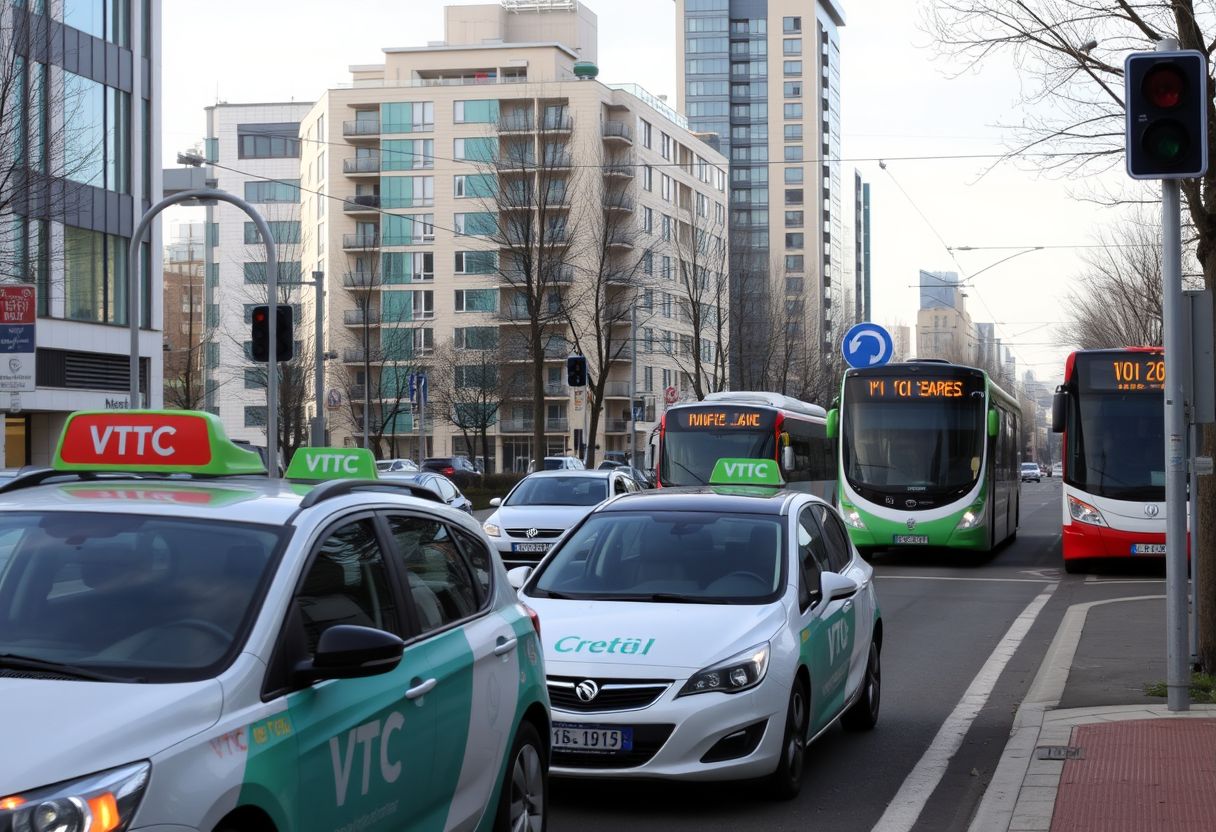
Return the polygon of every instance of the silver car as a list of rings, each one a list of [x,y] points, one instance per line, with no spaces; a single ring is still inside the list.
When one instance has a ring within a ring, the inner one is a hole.
[[[534,565],[541,560],[552,544],[594,508],[613,496],[640,491],[640,486],[622,470],[552,470],[530,474],[518,483],[505,498],[493,498],[490,504],[497,509],[484,523],[483,528],[496,547],[507,566]]]

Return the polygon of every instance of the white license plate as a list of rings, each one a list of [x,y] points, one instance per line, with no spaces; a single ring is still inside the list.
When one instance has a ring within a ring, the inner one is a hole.
[[[632,751],[633,732],[631,728],[609,728],[602,726],[560,722],[552,724],[552,748],[559,749],[611,753]]]
[[[893,540],[894,544],[903,544],[926,545],[930,542],[927,535],[894,535]]]
[[[1133,544],[1131,548],[1131,554],[1162,555],[1166,554],[1166,544],[1144,544]]]
[[[549,549],[550,543],[512,543],[512,552],[531,553],[545,553]]]

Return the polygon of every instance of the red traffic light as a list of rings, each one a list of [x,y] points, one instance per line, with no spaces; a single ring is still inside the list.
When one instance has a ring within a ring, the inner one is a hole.
[[[268,312],[264,307],[256,309],[255,310],[252,315],[253,322],[262,323],[268,322]]]
[[[1173,64],[1164,63],[1155,66],[1146,73],[1142,85],[1142,89],[1145,96],[1152,105],[1160,109],[1171,109],[1179,105],[1186,90],[1186,81],[1184,75],[1177,66]]]

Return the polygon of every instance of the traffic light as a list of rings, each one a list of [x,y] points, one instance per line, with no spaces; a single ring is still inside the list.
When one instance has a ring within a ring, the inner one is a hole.
[[[1125,60],[1126,155],[1127,169],[1130,176],[1137,179],[1182,179],[1202,176],[1208,167],[1208,79],[1205,56],[1195,49],[1178,51],[1132,53]]]
[[[567,357],[567,382],[569,386],[575,388],[587,386],[587,366],[586,357],[579,355]]]
[[[251,359],[257,362],[269,362],[269,305],[258,305],[253,308],[251,324]],[[281,362],[291,360],[294,356],[293,311],[291,305],[279,304],[276,308],[276,361]]]

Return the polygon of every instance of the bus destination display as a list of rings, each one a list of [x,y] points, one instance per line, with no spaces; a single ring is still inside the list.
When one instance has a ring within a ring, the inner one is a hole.
[[[962,399],[968,397],[971,392],[980,389],[973,380],[956,378],[896,377],[863,377],[850,379],[850,392],[862,398],[885,400],[927,400]]]
[[[716,408],[699,407],[695,408],[681,408],[668,414],[668,426],[683,430],[743,430],[772,429],[774,424],[774,416],[771,412],[750,408],[724,407]]]
[[[1090,392],[1117,392],[1162,391],[1164,387],[1165,373],[1163,355],[1158,353],[1125,353],[1121,354],[1088,356],[1080,365],[1080,385],[1082,390]]]

